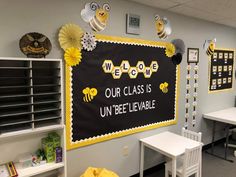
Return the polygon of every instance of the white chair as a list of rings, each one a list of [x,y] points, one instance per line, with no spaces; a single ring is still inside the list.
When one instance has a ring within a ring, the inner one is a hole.
[[[185,137],[196,141],[201,142],[202,138],[202,133],[200,132],[196,133],[198,132],[194,132],[190,130],[188,130],[183,127],[182,130],[181,134]],[[199,170],[199,177],[203,176],[202,175],[202,155],[200,158],[199,167],[200,165]]]
[[[199,171],[199,165],[201,154],[202,147],[201,145],[191,149],[186,149],[185,152],[183,160],[177,160],[177,165],[176,172],[177,176],[182,177],[189,177],[195,174],[195,177],[199,177],[200,176]],[[165,165],[165,177],[169,177],[170,174],[171,176],[172,170],[172,166],[171,162],[167,162]]]
[[[200,131],[199,133],[191,131],[192,130],[188,130],[183,127],[182,130],[181,134],[185,137],[196,141],[201,142],[202,137],[202,133]]]

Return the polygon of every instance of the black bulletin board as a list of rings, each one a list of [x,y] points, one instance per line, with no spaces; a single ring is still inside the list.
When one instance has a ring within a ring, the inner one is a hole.
[[[177,86],[179,73],[178,66],[174,65],[169,57],[166,56],[165,51],[167,43],[147,41],[125,38],[112,37],[97,35],[97,46],[92,52],[82,51],[82,61],[79,65],[72,67],[66,66],[66,102],[67,136],[67,149],[71,149],[127,135],[134,133],[177,123]],[[96,96],[85,95],[84,88],[93,88],[97,92]],[[140,63],[144,64],[147,71],[134,71]],[[126,70],[128,66],[123,67],[123,62],[128,62],[130,69]],[[152,71],[149,70],[153,63],[156,64]],[[123,70],[120,75],[117,68],[122,68]],[[108,71],[112,65],[114,70]]]
[[[225,91],[233,88],[234,74],[234,50],[219,49],[215,49],[214,53],[213,54],[210,58],[209,65],[209,92]]]

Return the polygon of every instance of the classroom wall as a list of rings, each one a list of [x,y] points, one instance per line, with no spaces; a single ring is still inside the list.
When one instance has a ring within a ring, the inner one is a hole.
[[[217,38],[217,47],[228,48],[236,48],[236,29],[184,16],[123,0],[111,0],[98,2],[110,2],[111,8],[109,24],[103,34],[127,37],[131,37],[157,41],[159,40],[156,34],[154,23],[154,15],[157,13],[162,16],[168,17],[172,24],[173,32],[168,41],[177,38],[183,39],[187,47],[200,48],[199,88],[197,125],[193,130],[203,132],[203,142],[206,144],[210,142],[211,134],[211,122],[203,119],[201,114],[233,106],[234,104],[235,91],[231,91],[212,94],[208,94],[208,62],[207,57],[202,49],[202,46],[205,39]],[[63,52],[59,47],[57,39],[58,31],[63,24],[70,23],[74,23],[78,24],[85,30],[89,30],[88,26],[80,17],[80,12],[87,0],[43,0],[39,1],[25,0],[18,1],[10,0],[0,0],[0,57],[25,57],[19,50],[18,43],[21,36],[28,32],[39,32],[45,34],[51,39],[53,47],[51,52],[48,58],[63,58]],[[139,139],[168,130],[179,133],[184,123],[185,86],[186,82],[185,76],[186,74],[186,55],[185,53],[181,67],[180,91],[179,104],[179,117],[178,124],[170,127],[165,127],[128,136],[73,150],[67,152],[68,171],[68,177],[79,177],[84,170],[89,166],[104,167],[116,171],[122,177],[126,177],[138,173],[139,163]],[[125,34],[125,13],[134,13],[141,16],[141,34],[137,36],[129,35]],[[151,150],[146,150],[145,164],[145,168],[151,167],[162,161],[162,158]],[[221,132],[223,126],[218,126],[218,139],[224,135]],[[128,147],[128,156],[123,156],[123,150],[124,146]]]

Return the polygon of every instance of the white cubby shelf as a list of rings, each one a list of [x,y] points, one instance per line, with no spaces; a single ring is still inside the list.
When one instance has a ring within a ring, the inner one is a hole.
[[[67,177],[66,170],[66,151],[65,130],[64,107],[64,80],[63,71],[64,67],[62,59],[32,58],[22,58],[0,57],[0,158],[0,165],[12,161],[16,164],[16,167],[19,177],[29,177],[39,175],[40,176],[48,172],[56,172],[57,176],[63,177]],[[37,149],[41,148],[41,139],[51,132],[57,132],[61,138],[61,146],[63,150],[63,161],[60,163],[47,163],[43,165],[23,169],[19,169],[17,165],[17,157],[22,154],[27,153],[35,153]]]

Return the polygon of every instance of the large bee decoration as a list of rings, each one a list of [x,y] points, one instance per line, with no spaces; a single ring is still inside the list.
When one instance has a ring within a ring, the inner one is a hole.
[[[83,20],[89,24],[93,31],[98,32],[104,30],[107,24],[107,23],[109,16],[110,6],[108,3],[104,3],[102,7],[97,3],[95,2],[91,2],[86,4],[84,9],[81,12],[81,16]]]
[[[214,52],[216,43],[216,38],[212,39],[214,40],[205,40],[203,47],[206,52],[206,53],[208,56],[212,56]]]
[[[158,15],[155,15],[155,24],[157,32],[157,36],[158,35],[160,39],[166,39],[171,33],[172,32],[169,20],[166,17],[162,18]]]
[[[19,42],[19,45],[21,50],[27,57],[38,58],[45,58],[45,56],[49,54],[51,50],[52,46],[50,40],[44,35],[40,33],[34,32],[30,33],[28,33],[23,36],[22,37]]]

